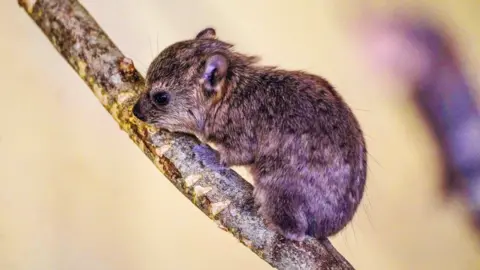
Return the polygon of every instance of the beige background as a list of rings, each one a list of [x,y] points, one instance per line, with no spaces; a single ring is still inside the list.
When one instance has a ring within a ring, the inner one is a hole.
[[[228,234],[220,230],[173,187],[119,128],[89,90],[17,4],[17,0],[0,0],[0,114],[2,118],[0,131],[0,269],[38,270],[47,269],[272,269]],[[403,96],[389,94],[402,90],[401,85],[370,73],[356,55],[355,44],[345,30],[353,11],[353,1],[341,0],[280,1],[146,0],[87,0],[83,2],[125,54],[132,58],[143,73],[154,54],[170,43],[193,36],[206,25],[215,26],[220,37],[237,44],[239,50],[262,56],[265,63],[306,70],[323,75],[333,83],[354,109],[367,135],[370,155],[368,193],[352,225],[331,240],[357,269],[375,269],[469,270],[480,269],[480,247],[468,226],[460,203],[443,203],[438,196],[439,177],[437,152],[414,107]],[[480,69],[480,6],[477,0],[465,1],[418,1],[418,5],[435,6],[436,14],[447,19],[456,27],[472,71]],[[396,1],[375,1],[376,6],[390,9]]]

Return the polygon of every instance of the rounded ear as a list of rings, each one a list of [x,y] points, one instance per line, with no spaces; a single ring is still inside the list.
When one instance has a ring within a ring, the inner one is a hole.
[[[204,29],[197,34],[196,39],[216,39],[216,32],[214,28],[209,27]]]
[[[224,81],[227,74],[229,64],[226,57],[220,54],[216,54],[209,57],[206,62],[203,73],[202,77],[204,89],[210,93],[216,92],[215,93],[219,92],[222,87]]]

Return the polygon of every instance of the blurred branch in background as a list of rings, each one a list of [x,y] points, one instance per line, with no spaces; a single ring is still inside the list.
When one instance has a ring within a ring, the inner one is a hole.
[[[209,152],[214,156],[209,147],[200,145],[197,139],[190,136],[151,130],[134,119],[131,114],[130,109],[139,92],[143,91],[144,80],[135,68],[132,61],[124,56],[85,9],[75,0],[19,0],[19,4],[23,7],[60,53],[92,90],[102,104],[130,137],[172,183],[201,210],[217,223],[219,227],[232,234],[261,258],[277,269],[332,269],[345,270],[354,268],[335,249],[327,239],[321,241],[308,237],[303,243],[290,241],[267,229],[253,207],[252,186],[232,170],[221,166],[214,160],[202,160],[195,154],[199,150]]]
[[[461,52],[447,27],[438,22],[435,17],[430,17],[419,12],[411,13],[405,11],[400,13],[369,15],[362,18],[361,43],[368,58],[372,60],[373,66],[378,72],[386,72],[407,84],[410,96],[424,116],[425,123],[429,126],[438,143],[444,164],[444,190],[446,195],[460,194],[467,204],[476,228],[480,230],[480,116],[476,93],[473,84],[467,80],[465,68],[462,64]]]

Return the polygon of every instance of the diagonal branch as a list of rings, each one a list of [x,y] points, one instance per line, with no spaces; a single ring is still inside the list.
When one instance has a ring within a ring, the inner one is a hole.
[[[221,166],[213,160],[208,161],[200,159],[196,154],[197,150],[208,151],[213,151],[207,146],[202,146],[195,137],[153,130],[132,118],[130,110],[139,92],[143,91],[144,79],[135,68],[132,61],[124,56],[85,9],[75,0],[17,0],[44,33],[55,47],[81,77],[120,126],[168,179],[201,210],[221,228],[231,233],[242,243],[264,260],[277,269],[354,269],[351,265],[336,251],[328,240],[321,241],[311,238],[301,243],[286,240],[279,235],[267,229],[253,207],[252,192],[253,187],[232,170]]]

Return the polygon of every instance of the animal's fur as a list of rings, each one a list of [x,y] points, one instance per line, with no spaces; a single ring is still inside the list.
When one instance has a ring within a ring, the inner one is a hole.
[[[354,115],[342,98],[326,80],[318,76],[299,71],[290,71],[258,65],[257,58],[235,52],[232,45],[216,38],[215,29],[207,28],[200,32],[196,38],[175,43],[162,51],[149,67],[147,74],[147,91],[140,98],[132,111],[141,120],[172,132],[181,132],[193,134],[203,140],[215,143],[218,147],[220,159],[226,165],[248,165],[254,177],[254,197],[258,210],[272,229],[290,239],[302,240],[306,234],[319,238],[328,237],[342,230],[353,217],[363,196],[366,179],[367,164],[366,147],[362,131]],[[162,106],[155,103],[155,94],[162,91],[170,95],[169,104]]]

